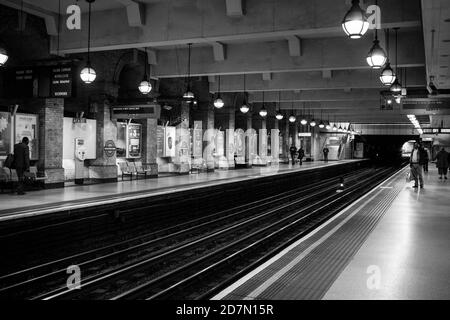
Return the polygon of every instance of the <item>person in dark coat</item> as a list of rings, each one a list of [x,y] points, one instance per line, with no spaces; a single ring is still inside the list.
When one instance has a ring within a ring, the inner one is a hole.
[[[427,173],[428,171],[428,165],[429,159],[427,150],[421,145],[419,148],[420,156],[420,165],[422,165],[423,169],[423,171]]]
[[[447,174],[449,163],[449,153],[444,150],[446,149],[442,148],[436,155],[435,159],[436,161],[436,165],[438,169],[438,174],[440,175],[439,179],[443,179],[442,178],[443,175],[446,180],[447,178]]]
[[[30,165],[30,161],[29,157],[30,153],[28,145],[30,140],[26,137],[22,138],[22,142],[14,145],[14,166],[16,170],[19,182],[18,181],[17,193],[20,195],[24,195],[24,184],[23,186],[24,178],[24,173],[29,170]]]
[[[298,158],[300,162],[300,165],[302,165],[302,161],[305,155],[305,153],[302,147],[301,146],[298,152],[299,154],[298,153]]]
[[[423,188],[423,181],[422,166],[420,165],[421,161],[420,156],[421,154],[419,150],[419,145],[418,143],[414,143],[414,148],[411,153],[410,160],[410,165],[412,177],[414,178],[415,183],[413,187],[414,188],[418,188],[418,181],[420,184],[420,188]]]
[[[296,164],[295,163],[295,156],[297,152],[297,149],[293,143],[289,150],[291,155],[292,161],[292,165]]]
[[[324,161],[327,162],[328,162],[328,156],[329,150],[326,146],[325,148],[323,148]]]

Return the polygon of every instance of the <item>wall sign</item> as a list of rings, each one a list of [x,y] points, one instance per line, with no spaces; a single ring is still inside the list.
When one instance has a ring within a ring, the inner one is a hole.
[[[127,127],[127,151],[126,158],[140,158],[141,156],[141,125],[139,124],[129,124]]]
[[[115,155],[116,151],[116,147],[114,141],[110,140],[109,140],[105,142],[104,151],[106,156],[109,157],[113,157]]]
[[[145,104],[141,105],[119,106],[113,106],[112,109],[111,119],[147,119],[151,118],[154,119],[158,119],[160,116],[161,107],[157,104]]]
[[[62,97],[64,98],[72,96],[73,76],[73,70],[72,66],[66,66],[58,66],[52,67],[51,73],[50,94],[51,97]]]

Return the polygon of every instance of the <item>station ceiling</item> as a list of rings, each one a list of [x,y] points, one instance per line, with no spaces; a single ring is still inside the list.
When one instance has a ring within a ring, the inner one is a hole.
[[[379,80],[379,71],[370,69],[365,60],[373,41],[374,31],[370,29],[361,40],[349,40],[341,29],[341,21],[352,3],[347,0],[138,0],[96,0],[93,4],[91,50],[98,51],[136,48],[153,50],[157,59],[152,67],[152,76],[159,78],[185,77],[187,73],[187,44],[192,42],[191,76],[209,76],[211,93],[219,91],[217,77],[221,76],[221,92],[242,92],[245,74],[249,101],[259,104],[265,91],[265,102],[281,102],[281,109],[309,109],[316,113],[326,113],[330,118],[355,123],[409,123],[401,104],[394,103],[386,108],[386,101],[380,93],[385,90]],[[438,90],[450,90],[450,0],[379,0],[381,15],[380,43],[386,49],[386,29],[390,28],[389,53],[391,64],[395,66],[395,43],[393,28],[398,27],[398,65],[408,90],[408,97],[428,98],[427,84],[432,76]],[[55,53],[57,36],[52,28],[52,22],[58,21],[58,0],[25,1],[25,11],[40,16],[46,20],[47,29],[52,38],[51,52]],[[62,27],[60,39],[60,54],[87,52],[87,19],[82,19],[82,31],[72,31]],[[85,15],[88,7],[86,1],[61,0],[61,9],[77,2]],[[0,0],[0,4],[18,8],[20,0]],[[360,1],[364,9],[375,1]]]

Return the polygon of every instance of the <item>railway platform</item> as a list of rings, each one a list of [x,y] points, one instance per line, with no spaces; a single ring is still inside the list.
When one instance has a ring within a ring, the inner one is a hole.
[[[162,177],[155,179],[126,180],[113,183],[79,186],[74,186],[58,189],[53,189],[28,192],[24,197],[9,193],[0,194],[0,222],[16,219],[29,217],[67,210],[75,210],[120,202],[168,195],[174,193],[192,191],[234,183],[258,179],[266,177],[318,170],[325,168],[338,168],[343,165],[364,161],[365,160],[352,160],[332,161],[325,163],[321,161],[313,162],[306,162],[302,165],[280,164],[276,166],[264,167],[257,167],[224,171],[220,170],[210,173],[203,173],[186,175]]]
[[[406,182],[405,177],[408,167],[401,170],[377,186],[363,197],[346,208],[329,220],[223,290],[211,299],[216,300],[258,300],[347,299],[351,300],[368,299],[450,299],[450,251],[448,250],[450,221],[449,201],[450,182],[438,179],[437,170],[430,165],[430,172],[424,176],[425,182],[424,189],[412,189],[413,183]]]

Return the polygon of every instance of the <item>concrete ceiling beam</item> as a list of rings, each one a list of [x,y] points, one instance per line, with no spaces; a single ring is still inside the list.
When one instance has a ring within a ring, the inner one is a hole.
[[[143,27],[145,24],[145,6],[143,3],[139,3],[135,1],[129,0],[114,0],[122,4],[126,7],[127,14],[128,24],[131,27]]]
[[[302,71],[324,71],[324,78],[329,79],[332,70],[346,70],[369,69],[366,60],[366,55],[372,44],[372,38],[366,38],[356,41],[340,37],[338,38],[316,39],[303,39],[302,56],[292,57],[286,44],[285,40],[266,42],[235,43],[226,45],[226,61],[215,61],[208,46],[193,46],[191,56],[191,75],[198,76],[203,76],[215,74],[233,74]],[[399,67],[411,67],[424,66],[424,50],[416,44],[422,41],[420,33],[416,32],[405,32],[399,40],[398,61]],[[162,50],[159,67],[155,71],[161,78],[168,77],[186,76],[186,70],[178,65],[187,65],[188,53],[186,48],[173,50]],[[374,75],[380,71],[373,71]]]
[[[354,90],[350,93],[347,93],[343,90],[322,90],[318,91],[312,90],[303,91],[299,94],[296,94],[292,91],[273,91],[265,92],[265,102],[279,102],[279,98],[281,102],[313,102],[336,101],[356,101],[379,100],[380,96],[380,89],[362,89]],[[249,92],[248,101],[252,103],[262,102],[262,92]]]
[[[340,70],[334,71],[333,79],[323,79],[321,71],[313,72],[293,72],[273,73],[272,81],[263,81],[260,74],[250,74],[246,75],[246,92],[263,91],[288,91],[301,90],[302,92],[306,90],[321,90],[338,89],[343,90],[347,88],[358,89],[372,89],[387,90],[381,84],[377,73],[366,69],[364,70]],[[221,77],[221,92],[241,92],[243,89],[243,75],[230,75]],[[409,88],[426,86],[425,72],[424,67],[408,68],[408,78],[407,85]],[[217,92],[217,85],[211,85],[210,92]]]
[[[243,5],[242,0],[226,0],[226,10],[227,16],[235,18],[236,17],[242,17],[244,14]]]
[[[298,57],[302,55],[302,51],[301,40],[299,37],[295,36],[290,36],[288,37],[287,38],[288,42],[289,54],[291,57]]]
[[[139,10],[144,16],[145,28],[141,28],[139,32],[129,27],[128,18],[121,9],[114,9],[103,11],[94,11],[92,22],[92,50],[97,51],[123,49],[146,46],[150,47],[169,46],[191,43],[203,43],[257,40],[262,41],[269,41],[276,38],[280,40],[293,36],[301,37],[302,41],[306,38],[331,37],[335,36],[346,39],[341,27],[341,20],[348,8],[342,2],[331,0],[318,1],[314,0],[296,1],[278,0],[275,7],[273,1],[246,1],[245,19],[233,19],[226,15],[223,1],[200,0],[196,1],[175,0],[167,1],[153,2],[147,5],[150,10]],[[401,27],[402,29],[413,28],[417,30],[421,27],[420,16],[420,3],[403,0],[397,1],[384,1],[383,6],[383,28]],[[86,42],[82,39],[85,35],[63,29],[63,34],[60,45],[62,53],[77,53],[86,51]]]
[[[219,42],[214,42],[212,45],[213,49],[213,53],[214,61],[219,62],[224,61],[226,58],[226,46],[223,44]]]

